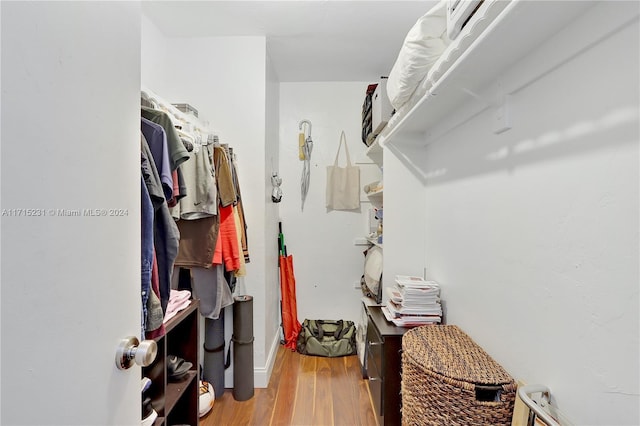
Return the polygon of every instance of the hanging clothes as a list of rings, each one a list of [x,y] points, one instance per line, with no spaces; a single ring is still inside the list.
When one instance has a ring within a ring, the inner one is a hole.
[[[171,274],[174,262],[178,252],[179,232],[174,220],[171,216],[164,195],[164,191],[149,147],[143,135],[141,136],[141,154],[144,160],[143,162],[145,182],[154,206],[154,236],[153,243],[157,258],[159,270],[161,305],[164,312],[168,302],[170,292]]]
[[[236,277],[245,275],[244,260],[248,258],[244,212],[242,208],[235,159],[229,146],[219,146],[215,135],[203,135],[201,126],[163,102],[152,102],[141,108],[141,129],[148,139],[141,144],[142,155],[147,158],[146,172],[148,189],[154,211],[154,261],[151,271],[151,290],[157,285],[162,311],[166,312],[169,291],[177,285],[179,274],[175,268],[189,268],[189,283],[194,296],[200,299],[200,312],[207,318],[218,318],[223,308],[233,303],[232,293]],[[157,324],[157,301],[153,292],[149,292],[147,300],[147,336],[156,336],[162,332],[162,327],[152,330]],[[174,245],[173,235],[177,238],[178,244]],[[164,111],[157,109],[159,104]]]
[[[189,159],[188,152],[182,143],[180,138],[169,115],[166,112],[142,106],[141,109],[141,113],[142,117],[152,122],[161,125],[166,134],[170,167],[171,171],[175,170],[180,165]]]
[[[181,234],[178,256],[176,260],[176,267],[188,267],[190,271],[192,289],[194,296],[200,299],[200,313],[206,318],[217,319],[222,309],[233,303],[230,287],[223,274],[224,270],[223,261],[215,262],[215,247],[229,239],[220,235],[221,219],[225,224],[225,236],[227,232],[228,220],[225,209],[232,209],[235,194],[226,160],[215,155],[213,145],[204,145],[190,153],[190,160],[182,165],[188,195],[172,210]],[[174,271],[174,286],[177,284]],[[221,207],[222,201],[228,207]],[[230,266],[237,267],[237,263]]]
[[[188,191],[188,195],[182,199],[172,210],[172,214],[181,233],[181,237],[178,255],[176,261],[176,266],[210,268],[219,231],[218,206],[218,193],[216,185],[216,174],[213,164],[212,147],[202,146],[199,152],[190,152],[190,160],[181,166]]]
[[[186,195],[171,210],[172,216],[177,220],[183,219],[188,220],[193,220],[213,216],[217,214],[217,193],[214,167],[211,160],[210,150],[210,146],[203,146],[200,150],[189,153],[189,160],[180,166],[184,181],[184,185],[189,189]]]
[[[175,206],[179,201],[187,195],[187,189],[184,177],[182,171],[184,164],[177,167],[177,169],[173,171],[174,186],[173,195],[172,199],[168,201],[168,205],[170,208]]]
[[[170,166],[166,133],[160,125],[152,122],[144,118],[141,118],[141,130],[150,149],[154,163],[155,164],[163,187],[165,199],[170,200],[173,196],[173,188],[174,186],[172,170]]]
[[[164,334],[164,328],[162,324],[163,311],[161,306],[158,279],[158,269],[154,244],[154,220],[156,208],[164,202],[164,198],[153,175],[153,170],[144,148],[144,136],[141,134],[141,253],[142,257],[141,268],[142,290],[142,307],[141,318],[142,328],[141,333],[142,339],[158,337]]]
[[[146,330],[146,339],[155,339],[164,335],[165,333],[165,329],[163,321],[164,317],[164,312],[162,309],[160,299],[158,268],[157,259],[154,251],[152,270],[152,281],[151,279],[152,287],[152,291],[149,296],[147,309],[148,313],[148,318]]]
[[[230,205],[225,207],[220,207],[219,215],[220,219],[220,229],[218,239],[220,250],[220,256],[215,256],[213,263],[223,263],[226,271],[237,271],[240,267],[240,252],[238,244],[235,221],[233,213],[233,206]]]
[[[151,286],[151,274],[153,259],[153,218],[154,212],[152,203],[141,171],[141,263],[141,292],[142,302],[141,335],[144,340],[147,318],[147,303]]]
[[[213,157],[216,173],[219,198],[219,206],[220,228],[216,248],[212,262],[215,264],[225,264],[225,271],[237,271],[240,267],[240,252],[238,244],[235,221],[233,213],[233,206],[237,199],[236,187],[234,183],[231,164],[230,160],[224,145],[214,147]]]
[[[167,200],[167,203],[170,208],[174,207],[177,204],[179,195],[180,195],[179,191],[180,189],[179,185],[180,185],[179,181],[178,172],[181,169],[179,168],[172,172],[173,187],[172,190],[171,198]]]
[[[239,265],[238,269],[234,271],[234,277],[242,277],[246,276],[246,264],[244,255],[242,253],[242,235],[243,233],[241,228],[242,224],[241,220],[239,215],[237,206],[233,206],[233,214],[234,222],[236,230],[236,239],[239,250]]]
[[[233,304],[233,299],[229,284],[223,276],[223,265],[215,265],[210,268],[191,268],[192,278],[193,292],[200,301],[200,314],[206,318],[213,319],[218,319],[222,309]]]
[[[237,213],[240,224],[239,226],[241,238],[241,247],[244,259],[244,263],[250,263],[250,260],[248,246],[247,229],[241,193],[238,175],[238,167],[235,154],[231,153],[231,164],[234,187],[237,199],[236,204]],[[244,276],[243,274],[238,276]]]
[[[214,146],[213,157],[213,162],[215,170],[219,201],[219,205],[223,207],[231,205],[237,201],[236,185],[235,185],[232,172],[231,163],[223,146]]]
[[[180,239],[178,253],[175,262],[175,266],[191,268],[189,267],[195,267],[210,268],[212,265],[212,261],[219,231],[219,220],[218,215],[195,220],[181,220],[176,223],[180,232]]]

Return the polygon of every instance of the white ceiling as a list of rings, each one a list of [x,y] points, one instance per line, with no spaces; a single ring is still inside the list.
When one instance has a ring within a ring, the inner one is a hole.
[[[320,1],[300,0],[270,1],[161,1],[142,1],[143,12],[166,36],[176,37],[259,36],[265,36],[267,40],[267,49],[279,79],[283,82],[304,81],[377,81],[378,77],[388,75],[404,38],[414,22],[438,1],[415,0],[411,1],[325,0]]]

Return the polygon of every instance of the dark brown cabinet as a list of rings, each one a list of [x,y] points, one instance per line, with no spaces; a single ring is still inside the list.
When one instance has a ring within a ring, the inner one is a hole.
[[[401,358],[402,336],[409,329],[396,326],[386,320],[379,306],[366,306],[367,317],[368,321],[367,326],[365,348],[366,360],[364,366],[375,410],[380,425],[401,425]]]
[[[156,339],[158,346],[158,351],[156,359],[151,365],[143,369],[142,374],[153,382],[146,393],[152,400],[152,404],[158,416],[153,426],[167,426],[181,424],[195,426],[199,424],[198,406],[199,396],[199,368],[198,355],[199,323],[199,300],[192,300],[188,308],[181,311],[165,324],[166,334]],[[191,363],[192,367],[180,381],[170,382],[167,372],[167,355],[175,355]]]

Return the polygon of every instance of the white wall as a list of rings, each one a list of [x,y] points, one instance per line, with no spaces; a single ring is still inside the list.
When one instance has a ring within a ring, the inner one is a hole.
[[[282,187],[284,194],[280,208],[280,213],[288,252],[293,255],[299,319],[346,319],[356,321],[359,317],[361,291],[353,288],[353,283],[358,282],[363,272],[363,246],[354,246],[354,239],[363,237],[367,231],[367,211],[370,203],[361,203],[361,212],[329,211],[325,208],[326,166],[334,163],[341,131],[345,131],[352,161],[361,161],[369,164],[360,164],[362,185],[379,177],[379,169],[363,156],[367,147],[361,142],[361,109],[368,82],[323,82],[319,83],[280,83],[280,173],[283,179]],[[312,122],[313,151],[311,158],[310,186],[303,213],[301,209],[300,183],[303,163],[298,157],[299,121],[306,118]],[[346,161],[343,149],[339,164],[343,166]]]
[[[208,121],[220,138],[220,143],[229,143],[238,159],[238,171],[246,220],[250,259],[246,277],[238,280],[237,292],[254,296],[254,366],[256,370],[255,383],[256,387],[266,387],[278,325],[264,319],[272,317],[278,306],[273,294],[274,279],[277,275],[277,264],[275,260],[267,262],[267,258],[274,256],[271,239],[267,239],[265,230],[277,227],[277,213],[271,205],[269,175],[266,146],[278,136],[272,132],[277,116],[270,116],[269,134],[266,127],[267,85],[266,46],[264,37],[171,38],[163,36],[152,22],[145,18],[143,22],[143,60],[150,61],[142,65],[142,85],[172,103],[189,103],[197,109],[202,120]],[[225,326],[229,340],[232,329],[232,307],[225,310]],[[226,371],[225,387],[233,387],[233,367]],[[277,98],[271,81],[269,105],[277,105]],[[266,333],[265,322],[270,331]]]
[[[575,424],[639,424],[638,404],[639,316],[638,289],[639,229],[639,159],[638,21],[582,52],[512,97],[512,130],[497,136],[492,131],[490,110],[426,148],[425,173],[443,170],[447,173],[429,180],[423,194],[426,204],[425,232],[426,264],[429,277],[441,282],[443,299],[447,301],[447,320],[465,330],[515,377],[529,383],[548,384],[561,411]],[[546,47],[548,54],[557,53],[553,42]]]
[[[140,333],[140,177],[139,148],[140,6],[138,2],[2,2],[2,211],[2,372],[2,414],[0,421],[3,425],[113,425],[134,424],[140,420],[140,366],[124,371],[116,369],[114,358],[119,339]],[[83,209],[122,209],[124,216],[89,216]],[[15,209],[32,209],[33,216],[17,213]],[[58,209],[79,211],[71,216],[62,215]]]
[[[265,367],[270,370],[262,376],[269,379],[280,339],[279,328],[280,323],[279,292],[278,248],[275,242],[277,238],[280,204],[272,202],[271,197],[272,188],[271,179],[272,172],[279,170],[279,105],[280,101],[279,92],[280,88],[278,78],[268,55],[267,54],[266,81],[266,140],[264,164],[265,164],[265,188],[266,202],[264,234],[265,246],[265,313],[263,330],[258,331],[264,333],[267,359]]]
[[[169,87],[176,82],[171,81],[168,66],[170,58],[165,37],[150,19],[144,15],[141,16],[141,54],[140,58],[141,68],[141,81],[145,88],[151,90],[162,96]]]

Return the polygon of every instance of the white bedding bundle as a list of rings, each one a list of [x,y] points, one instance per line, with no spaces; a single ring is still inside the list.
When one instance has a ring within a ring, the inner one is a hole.
[[[387,86],[387,93],[393,108],[398,109],[409,99],[431,68],[451,42],[447,35],[447,20],[446,1],[442,0],[419,19],[409,31],[404,41],[395,63],[388,77]]]
[[[414,107],[448,71],[474,42],[504,10],[512,2],[504,0],[484,0],[470,18],[453,42],[447,37],[447,0],[440,0],[440,2],[419,19],[408,33],[387,80],[387,93],[395,112],[389,120],[387,125],[380,134],[383,139],[411,112]]]

